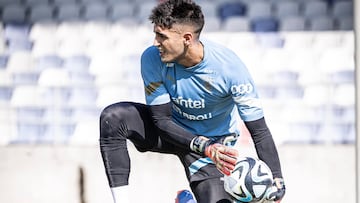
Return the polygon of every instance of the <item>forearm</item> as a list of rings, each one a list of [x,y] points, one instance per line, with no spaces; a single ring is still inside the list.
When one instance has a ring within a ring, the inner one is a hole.
[[[277,149],[273,140],[273,138],[269,129],[267,126],[264,118],[261,118],[261,119],[249,122],[245,122],[245,124],[249,131],[251,135],[254,142],[255,146],[259,159],[263,160],[269,166],[272,171],[274,178],[282,178],[282,174],[281,169],[280,162],[278,154]]]
[[[196,136],[174,122],[171,118],[171,103],[166,103],[168,104],[156,105],[150,107],[155,124],[159,129],[161,132],[162,130],[161,137],[163,138],[167,141],[178,146],[187,150],[189,150],[189,147],[192,140]]]

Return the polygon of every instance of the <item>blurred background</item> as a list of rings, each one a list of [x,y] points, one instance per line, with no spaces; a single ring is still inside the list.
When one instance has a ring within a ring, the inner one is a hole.
[[[120,101],[144,102],[143,87],[140,74],[140,56],[143,50],[152,44],[153,38],[152,25],[147,19],[151,10],[158,2],[154,0],[0,0],[0,202],[9,203],[108,203],[112,202],[98,146],[98,121],[101,110],[107,105]],[[225,45],[235,51],[245,63],[253,76],[264,105],[265,116],[279,150],[287,191],[283,203],[355,202],[355,76],[354,0],[196,0],[202,7],[207,22],[201,36]],[[130,180],[131,197],[133,202],[162,203],[172,203],[177,191],[188,188],[183,168],[175,156],[150,153],[138,153],[129,142],[132,165]],[[242,125],[243,133],[237,145],[244,155],[254,155],[253,145],[246,129]]]

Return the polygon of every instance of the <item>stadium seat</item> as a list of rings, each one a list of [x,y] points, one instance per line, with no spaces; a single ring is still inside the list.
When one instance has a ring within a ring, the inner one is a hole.
[[[295,16],[299,16],[300,14],[300,3],[297,1],[293,1],[290,0],[286,1],[281,1],[279,2],[275,1],[274,4],[275,16],[279,18],[290,17]]]
[[[218,8],[218,13],[221,20],[224,21],[228,18],[230,17],[237,16],[245,16],[246,14],[246,6],[244,3],[240,2],[235,2],[227,2],[219,3]]]
[[[212,1],[199,1],[198,4],[200,5],[205,18],[214,17],[218,17],[218,10],[217,3],[216,3]]]
[[[3,70],[5,70],[6,69],[9,57],[9,55],[4,53],[2,54],[0,54],[0,71]]]
[[[25,5],[21,4],[7,4],[9,5],[5,5],[2,9],[2,19],[1,17],[2,22],[7,23],[25,23],[27,19],[26,18],[26,9]]]
[[[16,24],[10,23],[5,25],[4,32],[4,37],[8,46],[7,47],[7,51],[10,53],[21,51],[30,51],[32,48],[32,43],[29,39],[29,36],[30,26],[26,24]]]
[[[126,86],[122,85],[108,85],[110,86],[106,86],[100,87],[98,89],[98,95],[96,101],[96,107],[99,108],[104,108],[109,105],[120,101],[129,101],[129,90]]]
[[[41,87],[53,88],[57,88],[68,87],[70,84],[71,86],[69,74],[66,70],[57,68],[50,67],[41,71],[40,76],[38,80],[38,85]]]
[[[352,17],[354,13],[353,11],[354,9],[353,1],[335,1],[332,7],[331,12],[331,16],[335,18],[344,17]]]
[[[98,39],[109,38],[109,34],[111,25],[112,24],[106,21],[87,21],[89,22],[85,22],[82,29],[82,35],[85,39],[86,40],[94,40]]]
[[[94,119],[95,120],[88,120],[82,121],[77,123],[74,131],[73,134],[70,139],[69,142],[70,145],[89,145],[93,146],[93,145],[98,143],[98,133],[99,125],[98,121]]]
[[[312,18],[316,17],[327,16],[329,11],[328,10],[328,4],[324,1],[319,1],[315,0],[317,1],[304,1],[303,4],[303,13],[304,17],[309,19]]]
[[[29,39],[25,39],[21,40],[20,39],[16,40],[8,40],[7,43],[7,53],[10,54],[15,52],[28,51],[30,52],[32,49],[33,44],[32,43]]]
[[[12,74],[21,73],[29,73],[34,72],[34,61],[31,55],[31,53],[27,52],[16,52],[12,54],[9,57],[7,65],[7,71]]]
[[[22,0],[0,0],[0,7],[2,8],[10,4],[21,4],[22,2]]]
[[[108,19],[108,15],[109,11],[108,5],[98,1],[90,1],[92,2],[88,2],[82,6],[84,7],[83,14],[83,19],[87,21],[105,21]]]
[[[57,28],[57,23],[53,22],[45,21],[47,22],[41,21],[43,22],[35,22],[32,26],[29,32],[29,39],[35,42],[35,44],[38,40],[42,41],[41,40],[53,39],[55,41],[53,38],[54,38]]]
[[[219,18],[217,17],[207,17],[205,20],[205,24],[203,30],[203,32],[213,32],[220,31],[221,27],[221,22]]]
[[[336,30],[342,30],[349,31],[354,30],[354,21],[353,17],[337,17],[339,18],[335,19],[335,26]]]
[[[81,18],[81,7],[80,5],[76,3],[72,3],[68,2],[69,3],[63,3],[57,6],[57,11],[55,17],[55,19],[59,21],[59,22],[70,21],[79,21]]]
[[[47,4],[34,4],[29,6],[29,17],[28,15],[29,22],[34,23],[43,21],[47,21],[52,22],[54,19],[55,8],[53,5]]]
[[[349,107],[353,107],[355,104],[355,88],[354,84],[345,83],[345,84],[338,85],[334,90],[333,97],[333,103],[338,106]]]
[[[45,104],[47,103],[43,100],[44,92],[36,85],[23,85],[19,86],[16,86],[13,92],[11,99],[11,106],[16,108],[21,107],[39,107],[47,105]],[[26,98],[28,99],[23,99]]]
[[[306,19],[301,16],[291,16],[287,17],[281,18],[279,20],[279,31],[305,31],[306,27]]]
[[[11,97],[13,92],[13,87],[10,85],[12,85],[10,75],[8,74],[5,73],[7,72],[0,71],[0,79],[2,79],[5,81],[1,81],[0,84],[0,110],[3,106],[3,104],[10,104]]]
[[[332,18],[325,16],[321,16],[319,17],[315,17],[309,20],[308,30],[313,31],[329,31],[334,30],[335,26],[334,20]]]
[[[78,38],[68,38],[70,39],[66,39],[59,41],[59,45],[57,50],[57,54],[61,57],[64,58],[77,55],[82,55],[86,54],[86,52],[87,46],[86,41],[83,40]]]
[[[88,71],[89,66],[90,62],[91,59],[87,56],[85,55],[74,55],[64,58],[63,59],[63,68],[67,70],[70,74],[73,73],[87,73]]]
[[[40,5],[49,4],[50,2],[50,0],[24,0],[23,3],[28,6]]]
[[[78,0],[52,0],[53,4],[57,6],[59,6],[63,4],[73,4],[78,3]]]
[[[71,90],[70,97],[68,103],[67,103],[69,107],[76,108],[90,108],[95,106],[95,104],[97,97],[97,90],[94,88],[90,86],[88,87],[73,87]],[[81,119],[80,117],[77,118]]]
[[[34,64],[36,71],[38,71],[40,72],[46,69],[51,68],[62,68],[63,63],[63,59],[59,56],[50,52],[47,54],[41,55],[36,58],[35,59],[35,64]]]
[[[120,72],[121,73],[123,72],[122,67],[124,67],[123,63],[124,63],[123,59],[118,55],[113,53],[105,52],[100,53],[102,54],[95,55],[92,57],[89,68],[89,73],[90,73],[96,76],[98,75],[111,73],[109,74],[116,74],[116,72]]]
[[[135,15],[135,4],[131,3],[121,4],[123,3],[112,3],[114,4],[110,4],[109,18],[113,23],[122,19],[133,18]]]
[[[231,16],[233,17],[229,17],[223,22],[222,29],[222,30],[230,32],[246,32],[250,31],[250,22],[248,18],[244,17],[239,17],[241,16],[235,17],[237,16]]]
[[[314,139],[315,143],[324,144],[342,144],[342,143],[344,140],[345,135],[347,135],[348,134],[350,129],[345,125],[333,123],[328,123],[330,124],[325,124],[319,129],[319,133],[318,134],[314,136]]]
[[[247,10],[246,17],[247,17],[252,20],[253,19],[261,18],[263,19],[272,17],[272,6],[270,2],[264,1],[256,1],[249,3],[247,6]]]
[[[270,18],[258,18],[251,20],[251,31],[256,32],[274,32],[278,31],[279,24],[277,19],[268,17]]]
[[[45,55],[56,55],[58,50],[58,44],[56,40],[49,38],[44,38],[41,40],[37,40],[33,42],[33,47],[31,52],[33,57],[41,57]]]
[[[6,41],[17,41],[17,40],[21,41],[25,41],[29,39],[29,33],[31,29],[31,26],[27,24],[9,23],[7,24],[5,24],[4,31],[4,37]]]

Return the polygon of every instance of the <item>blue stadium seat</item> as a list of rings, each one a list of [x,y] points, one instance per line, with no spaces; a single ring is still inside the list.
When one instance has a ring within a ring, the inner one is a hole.
[[[300,14],[300,9],[301,7],[299,2],[297,1],[288,0],[286,1],[276,1],[274,2],[275,16],[279,18],[279,19],[284,17],[295,16],[299,16]]]
[[[94,1],[92,2],[87,2],[89,3],[82,5],[84,6],[83,19],[89,21],[105,21],[109,18],[108,17],[109,10],[108,5],[98,1]]]
[[[245,16],[247,11],[246,4],[245,4],[241,2],[225,2],[218,5],[218,9],[219,16],[222,21],[225,21],[227,18],[235,16]]]
[[[40,56],[36,58],[35,57],[35,62],[34,67],[38,72],[42,71],[48,68],[62,68],[63,63],[63,59],[59,56],[55,54],[49,53],[50,54]]]
[[[25,5],[21,4],[9,4],[5,6],[4,6],[2,10],[2,16],[1,21],[5,23],[25,23],[27,19],[26,18],[26,9]]]
[[[251,23],[251,31],[256,32],[277,32],[279,27],[279,23],[277,19],[268,17],[270,18],[257,18],[252,20]]]
[[[352,1],[335,1],[333,5],[331,10],[331,14],[334,18],[345,17],[352,17],[354,12],[354,6]]]
[[[84,55],[72,55],[74,56],[70,56],[63,59],[63,68],[67,70],[70,74],[73,73],[87,73],[88,71],[89,66],[90,62],[91,59],[88,56]]]
[[[321,17],[316,17],[309,19],[309,25],[308,29],[312,31],[327,31],[334,30],[335,26],[334,21],[331,17],[323,16],[319,16]]]
[[[131,3],[124,4],[116,3],[112,3],[111,5],[110,3],[109,19],[112,21],[118,21],[122,19],[131,18],[133,18],[135,15],[135,4]]]
[[[335,20],[335,26],[337,30],[345,30],[347,31],[354,30],[354,22],[353,17],[340,17],[336,19]]]
[[[33,5],[29,5],[29,14],[28,18],[31,23],[33,23],[41,21],[50,21],[50,22],[54,20],[55,7],[53,5],[47,4],[35,4]]]
[[[288,17],[280,18],[279,21],[280,25],[279,26],[279,31],[304,31],[306,28],[306,21],[304,17],[300,16],[290,16]]]
[[[49,4],[51,1],[52,0],[24,0],[23,3],[28,6],[43,5]]]
[[[66,21],[77,21],[81,19],[81,6],[77,3],[72,3],[68,2],[70,3],[64,3],[57,6],[57,11],[55,17],[55,19],[61,22]]]
[[[3,8],[8,5],[13,4],[21,4],[22,2],[22,0],[0,0],[0,7]]]
[[[329,10],[327,2],[323,1],[319,1],[318,0],[314,1],[305,1],[303,4],[303,13],[304,17],[309,19],[312,18],[317,17],[324,16],[328,15]]]

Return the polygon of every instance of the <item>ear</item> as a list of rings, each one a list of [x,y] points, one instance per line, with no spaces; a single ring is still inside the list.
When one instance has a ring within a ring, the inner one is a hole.
[[[183,36],[184,40],[184,44],[187,46],[189,46],[191,43],[193,39],[193,34],[190,32],[186,32]]]

